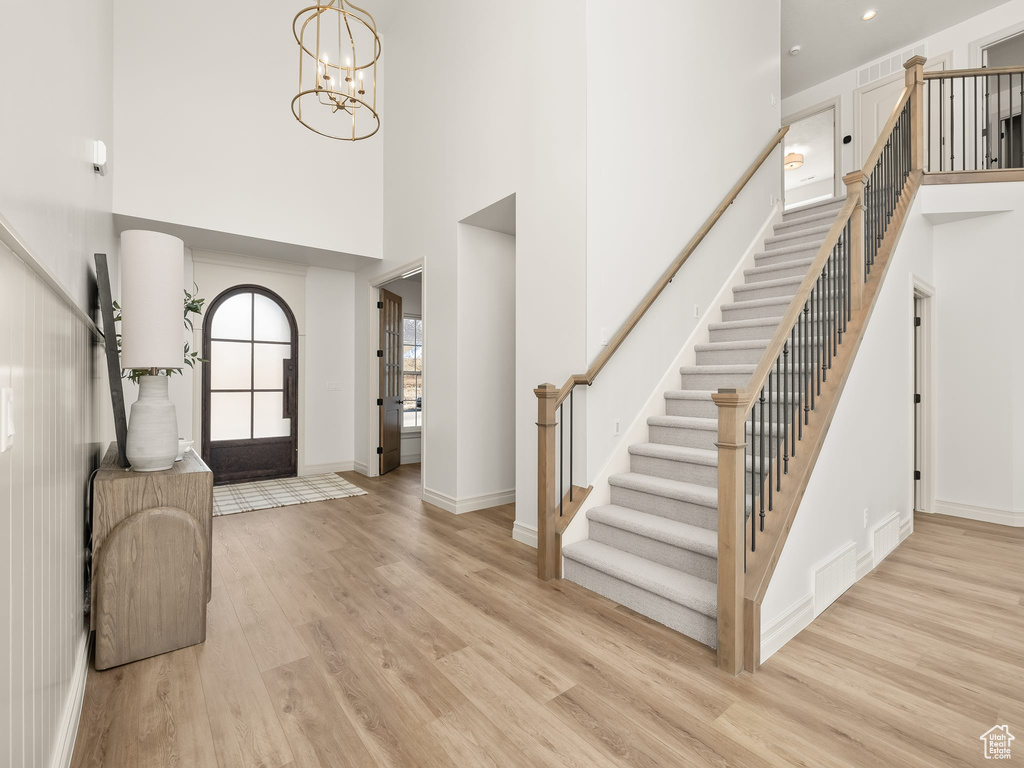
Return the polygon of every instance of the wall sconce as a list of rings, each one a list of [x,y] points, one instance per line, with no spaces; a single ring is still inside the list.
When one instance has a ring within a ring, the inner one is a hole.
[[[107,150],[104,142],[100,140],[95,140],[93,146],[93,166],[94,172],[101,176],[105,176],[107,169]]]

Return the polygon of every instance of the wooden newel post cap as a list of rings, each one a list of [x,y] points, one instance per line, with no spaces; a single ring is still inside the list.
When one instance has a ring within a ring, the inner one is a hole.
[[[912,57],[905,62],[904,67],[906,69],[910,69],[919,66],[924,66],[928,60],[925,57],[918,55]]]
[[[535,388],[534,393],[539,398],[553,398],[558,396],[558,388],[554,385],[550,383],[544,383]]]
[[[843,176],[842,180],[846,186],[850,186],[854,184],[865,183],[867,178],[863,171],[864,170],[855,170]]]

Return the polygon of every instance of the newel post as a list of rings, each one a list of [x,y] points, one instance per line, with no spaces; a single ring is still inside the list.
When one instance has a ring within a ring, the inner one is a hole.
[[[557,545],[556,494],[555,468],[556,464],[556,401],[559,391],[555,385],[546,382],[534,390],[538,400],[538,409],[537,522],[537,556],[538,578],[546,581],[557,577],[560,570],[560,552]]]
[[[911,170],[923,170],[925,161],[924,110],[925,83],[924,74],[924,66],[927,60],[921,56],[914,56],[905,63],[906,87],[914,87],[910,98],[911,106]]]
[[[853,210],[850,223],[850,254],[851,304],[854,311],[858,310],[862,307],[865,278],[865,184],[867,180],[863,170],[856,170],[842,178],[847,187],[847,198],[851,199],[856,196],[858,201]]]
[[[718,579],[717,587],[718,601],[718,666],[734,676],[744,669],[745,626],[745,552],[746,548],[745,503],[746,476],[745,455],[746,439],[745,394],[734,390],[721,389],[712,396],[718,408]]]

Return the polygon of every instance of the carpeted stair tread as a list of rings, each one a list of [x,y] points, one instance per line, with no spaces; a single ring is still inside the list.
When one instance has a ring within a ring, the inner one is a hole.
[[[625,489],[700,505],[713,508],[717,508],[717,489],[684,482],[630,472],[613,475],[609,478],[609,483],[614,486]]]
[[[779,324],[779,318],[757,318],[708,323],[709,331],[724,331],[742,328],[769,327],[777,328]]]
[[[833,217],[837,216],[840,209],[847,201],[845,197],[833,198],[790,208],[784,212],[783,217],[784,223],[798,220],[827,211],[832,213]]]
[[[695,345],[695,351],[737,350],[766,348],[770,339],[762,339],[714,342],[704,343]]]
[[[678,570],[652,562],[610,546],[590,540],[584,540],[563,548],[564,556],[622,581],[689,608],[711,618],[717,618],[717,585]]]
[[[708,466],[717,466],[717,451],[656,443],[640,443],[629,446],[629,454],[634,455],[700,464]]]
[[[615,505],[607,505],[590,509],[587,513],[588,519],[670,545],[711,557],[717,558],[717,532],[662,517]]]
[[[801,217],[785,220],[773,228],[776,233],[789,232],[813,226],[818,226],[822,223],[827,222],[830,227],[836,217],[836,212],[832,210],[827,210],[817,213],[811,213]]]
[[[780,272],[796,268],[804,267],[805,274],[814,261],[814,256],[794,259],[790,261],[777,262],[767,265],[744,270],[745,279],[753,278],[770,275],[773,273]]]

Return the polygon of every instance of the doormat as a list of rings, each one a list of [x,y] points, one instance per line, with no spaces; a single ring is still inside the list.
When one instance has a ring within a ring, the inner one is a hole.
[[[219,516],[348,497],[367,495],[366,491],[333,473],[308,476],[270,480],[214,487],[214,516]]]

